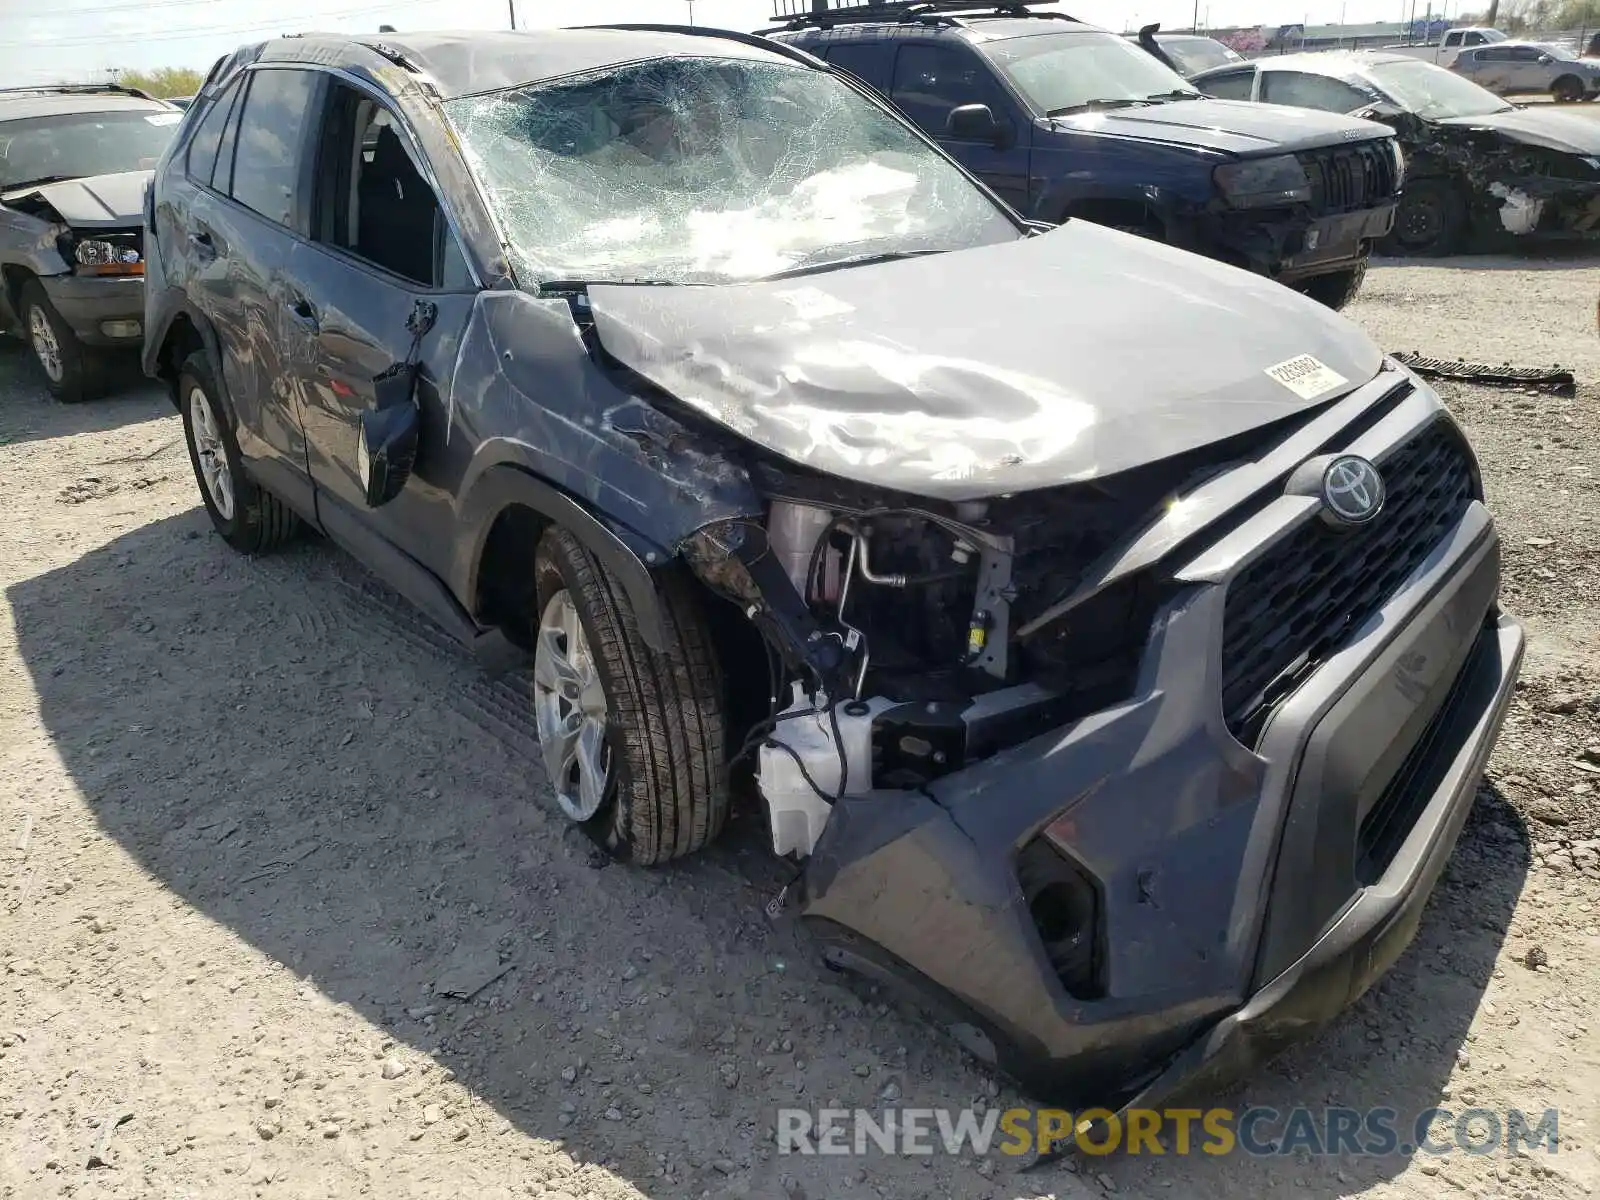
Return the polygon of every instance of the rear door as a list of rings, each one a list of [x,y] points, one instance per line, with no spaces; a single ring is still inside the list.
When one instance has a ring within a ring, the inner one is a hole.
[[[449,482],[464,464],[452,462],[445,402],[459,346],[477,290],[418,153],[400,118],[380,98],[340,81],[329,82],[318,121],[318,171],[308,235],[293,247],[289,261],[287,302],[299,327],[301,352],[293,365],[303,403],[310,469],[316,487],[319,517],[336,537],[353,529],[377,536],[439,576],[446,574],[451,519]],[[375,399],[374,378],[408,357],[413,341],[407,322],[420,302],[433,306],[433,324],[420,341],[422,433],[415,470],[397,498],[376,509],[368,508],[358,466],[359,420]]]
[[[997,79],[989,65],[964,44],[904,42],[897,50],[890,95],[897,106],[947,151],[1019,211],[1027,211],[1029,204],[1029,169],[1031,121]],[[1004,135],[1000,143],[954,138],[948,130],[949,115],[956,107],[986,103],[994,114]]]
[[[301,205],[309,176],[305,114],[318,96],[322,78],[314,72],[285,68],[257,68],[243,74],[203,117],[186,150],[186,171],[192,190],[182,212],[179,247],[191,301],[209,320],[218,335],[222,380],[234,410],[238,444],[250,474],[293,506],[310,516],[311,498],[298,395],[288,377],[282,353],[288,335],[279,296],[282,276],[297,229],[306,217]]]

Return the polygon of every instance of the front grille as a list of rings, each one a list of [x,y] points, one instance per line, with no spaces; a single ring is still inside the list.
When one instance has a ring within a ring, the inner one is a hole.
[[[1308,520],[1278,541],[1229,585],[1224,618],[1222,700],[1228,727],[1239,740],[1252,745],[1272,707],[1304,676],[1342,646],[1351,633],[1365,623],[1460,518],[1476,493],[1470,456],[1453,425],[1441,418],[1379,462],[1388,491],[1383,512],[1367,528],[1337,530],[1316,519]]]
[[[1310,180],[1313,210],[1319,215],[1352,211],[1370,207],[1395,197],[1398,192],[1394,160],[1385,138],[1350,145],[1330,147],[1300,153],[1297,157]]]

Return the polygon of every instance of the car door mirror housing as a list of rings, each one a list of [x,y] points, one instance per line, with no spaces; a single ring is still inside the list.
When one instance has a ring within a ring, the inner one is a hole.
[[[1005,139],[1005,131],[988,104],[977,103],[958,106],[951,111],[946,121],[946,129],[949,136],[963,140],[992,142],[998,145]]]
[[[366,503],[371,508],[380,507],[397,497],[410,475],[415,462],[420,434],[420,414],[415,395],[419,367],[415,362],[400,362],[373,379],[375,399],[373,407],[361,413],[358,434],[357,464]]]
[[[1547,54],[1542,54],[1537,59],[1538,63],[1545,65],[1550,64],[1553,60],[1551,56]]]

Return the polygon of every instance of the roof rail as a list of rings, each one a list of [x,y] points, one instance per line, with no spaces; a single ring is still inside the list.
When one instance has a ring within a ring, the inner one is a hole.
[[[120,94],[148,100],[159,99],[143,90],[114,83],[102,83],[70,84],[51,84],[12,86],[0,88],[0,95],[23,94]]]
[[[831,0],[774,0],[778,10],[772,18],[785,30],[798,30],[809,27],[828,28],[838,25],[874,22],[891,22],[960,25],[962,17],[1042,17],[1076,21],[1066,13],[1030,11],[1039,5],[1056,3],[1056,0],[962,0]]]

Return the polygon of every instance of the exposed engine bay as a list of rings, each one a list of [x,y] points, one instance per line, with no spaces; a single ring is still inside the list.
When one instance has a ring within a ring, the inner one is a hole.
[[[1093,483],[980,501],[846,505],[840,495],[773,498],[764,526],[729,522],[717,543],[704,532],[688,555],[704,580],[736,597],[768,642],[770,713],[753,729],[742,753],[754,753],[757,784],[769,808],[775,853],[809,855],[836,800],[878,789],[918,789],[935,779],[1129,694],[1162,586],[1146,572],[1135,575],[1062,606],[1093,567],[1148,525],[1174,498],[1226,465],[1214,446],[1199,460],[1185,456]]]

